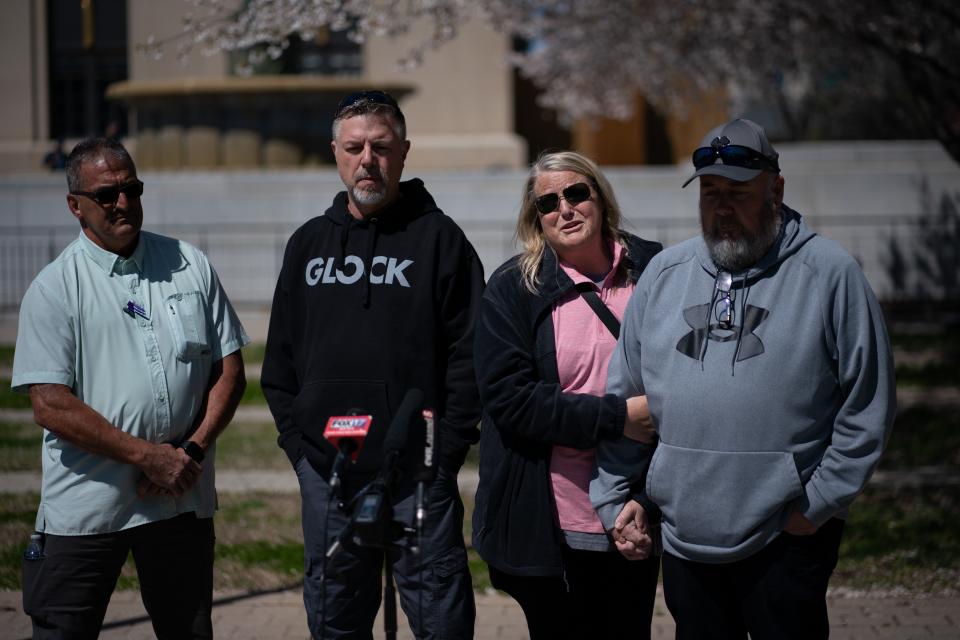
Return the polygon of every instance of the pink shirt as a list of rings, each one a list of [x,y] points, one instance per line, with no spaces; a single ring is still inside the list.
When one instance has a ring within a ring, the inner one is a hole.
[[[608,365],[617,341],[584,299],[576,292],[572,292],[554,304],[552,311],[560,385],[564,393],[577,393],[601,396],[605,393]],[[588,489],[594,463],[594,449],[582,450],[559,446],[553,446],[550,467],[551,478],[561,530],[604,534],[603,527],[590,503]],[[600,286],[599,296],[617,318],[621,320],[628,300],[634,289],[634,283],[613,289],[612,281],[625,251],[620,244],[615,243],[613,250],[613,267]],[[561,268],[576,283],[592,281],[567,263],[560,261]]]

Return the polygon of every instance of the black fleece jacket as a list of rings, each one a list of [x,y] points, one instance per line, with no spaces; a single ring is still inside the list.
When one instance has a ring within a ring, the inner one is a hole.
[[[474,349],[484,357],[477,359],[476,370],[484,410],[480,449],[480,476],[473,517],[473,545],[486,562],[507,574],[526,576],[561,575],[561,538],[552,491],[549,468],[553,444],[582,449],[594,448],[601,439],[621,437],[626,413],[626,400],[613,395],[598,396],[561,393],[551,312],[554,303],[574,289],[574,283],[559,266],[554,252],[547,250],[540,270],[541,290],[533,295],[521,282],[517,256],[508,261],[492,275],[482,299]],[[628,280],[635,282],[652,256],[662,249],[662,245],[626,234],[627,254],[622,262]]]
[[[480,410],[473,368],[473,325],[484,285],[481,261],[460,228],[439,209],[419,179],[400,183],[400,200],[370,218],[358,222],[348,213],[346,192],[339,193],[326,213],[307,222],[293,234],[287,245],[273,301],[261,382],[279,432],[278,442],[293,464],[304,454],[322,475],[328,474],[336,452],[322,435],[328,417],[357,409],[372,414],[373,422],[359,457],[343,484],[349,493],[381,468],[384,436],[407,389],[417,388],[424,392],[424,404],[437,413],[440,464],[453,473],[460,467],[470,444],[477,442]],[[408,478],[422,452],[412,440],[405,463]]]

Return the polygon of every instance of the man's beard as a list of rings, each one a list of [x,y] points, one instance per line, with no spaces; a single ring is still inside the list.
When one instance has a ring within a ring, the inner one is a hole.
[[[764,209],[769,214],[763,217],[760,229],[754,234],[750,234],[740,225],[741,237],[734,239],[722,237],[719,228],[719,219],[715,217],[712,229],[703,228],[703,236],[713,262],[722,270],[733,272],[740,272],[757,263],[768,251],[776,239],[782,224],[781,217],[774,204],[772,197],[764,202]],[[727,221],[739,225],[736,221]]]
[[[349,189],[353,200],[359,204],[366,205],[376,205],[381,203],[386,198],[387,192],[387,177],[379,172],[369,172],[361,168],[354,176],[355,185]],[[380,183],[372,188],[360,188],[355,184],[361,180],[368,177],[379,178]]]

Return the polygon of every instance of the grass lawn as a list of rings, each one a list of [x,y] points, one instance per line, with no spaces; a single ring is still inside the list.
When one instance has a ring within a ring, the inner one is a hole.
[[[0,493],[0,589],[17,590],[21,588],[21,563],[22,555],[34,527],[39,499],[39,494],[18,494]]]
[[[921,593],[935,593],[947,590],[958,592],[960,586],[960,487],[953,487],[897,490],[868,488],[853,505],[844,533],[838,566],[830,585],[856,589],[885,589],[902,588]]]
[[[243,359],[246,364],[261,364],[263,360],[265,349],[265,343],[260,342],[258,343],[251,343],[242,349],[242,353]]]
[[[264,395],[258,378],[248,378],[245,390],[240,402],[240,406],[249,405],[261,405],[266,406],[266,400]]]
[[[926,466],[952,467],[955,472],[960,472],[960,407],[943,409],[919,405],[899,410],[888,444],[879,467],[884,470],[901,470]]]
[[[29,396],[13,392],[10,387],[11,381],[9,378],[0,378],[0,408],[11,409],[27,409],[31,408]]]
[[[34,423],[6,423],[0,422],[0,472],[40,470],[41,462],[41,451],[42,429]]]
[[[291,466],[286,456],[277,444],[277,432],[274,423],[250,423],[234,422],[220,436],[217,441],[217,469],[247,469],[291,471]]]

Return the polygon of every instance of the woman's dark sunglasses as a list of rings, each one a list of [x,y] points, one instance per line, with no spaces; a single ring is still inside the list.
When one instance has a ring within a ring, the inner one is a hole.
[[[574,206],[590,199],[591,194],[589,185],[585,183],[577,183],[567,187],[562,190],[562,195],[555,193],[546,194],[536,198],[535,203],[536,208],[541,215],[545,215],[553,212],[558,209],[561,198],[566,201],[572,206]]]
[[[124,194],[128,200],[142,196],[144,188],[144,183],[139,179],[121,186],[114,186],[104,187],[92,192],[84,191],[74,191],[70,194],[85,196],[93,200],[102,207],[111,207],[117,204],[120,193]]]
[[[695,168],[699,170],[715,163],[718,158],[726,165],[747,168],[773,171],[779,173],[780,169],[777,162],[747,147],[738,145],[730,144],[723,146],[700,147],[693,152],[692,158]]]

